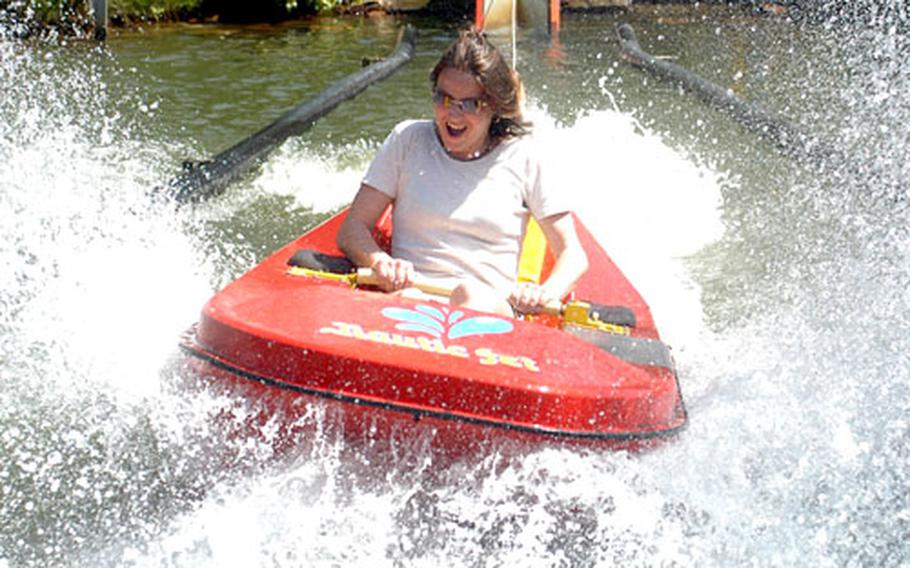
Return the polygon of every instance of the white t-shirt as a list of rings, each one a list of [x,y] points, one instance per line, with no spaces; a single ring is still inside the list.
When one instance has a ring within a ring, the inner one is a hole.
[[[392,256],[410,261],[419,275],[449,286],[466,279],[476,279],[506,293],[511,289],[516,279],[521,241],[530,214],[539,219],[569,210],[564,203],[548,191],[533,140],[528,136],[508,139],[482,157],[472,161],[460,161],[449,156],[436,135],[433,121],[411,121],[399,123],[389,135],[372,161],[363,182],[391,197],[394,203],[393,214]]]

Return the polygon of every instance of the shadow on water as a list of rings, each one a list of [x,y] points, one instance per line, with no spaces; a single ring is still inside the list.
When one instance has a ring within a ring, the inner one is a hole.
[[[276,243],[287,243],[328,218],[332,214],[315,212],[311,208],[300,206],[292,195],[259,195],[246,203],[227,212],[226,216],[199,221],[197,238],[204,244],[206,256],[221,259],[220,273],[223,279],[233,280],[275,250]],[[282,216],[281,223],[273,223],[277,212]]]

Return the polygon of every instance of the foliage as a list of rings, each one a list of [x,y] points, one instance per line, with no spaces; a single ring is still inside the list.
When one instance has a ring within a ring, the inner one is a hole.
[[[0,0],[0,10],[12,14],[17,14],[24,17],[52,24],[61,22],[78,15],[83,15],[88,11],[84,0]]]
[[[0,10],[10,13],[23,15],[29,18],[53,24],[61,22],[74,15],[86,12],[84,0],[0,0]]]
[[[90,11],[89,4],[84,0],[0,0],[0,30],[18,36],[27,36],[47,30],[56,30],[68,35],[79,34],[90,26]]]
[[[112,19],[133,20],[161,20],[176,19],[184,15],[197,12],[201,4],[201,0],[110,0],[108,8],[109,15]]]
[[[244,22],[279,21],[317,13],[331,11],[338,4],[340,0],[259,0],[255,2],[244,0],[202,0],[201,10],[208,15],[218,15],[221,21]]]
[[[364,0],[236,0],[108,0],[108,15],[112,23],[119,24],[140,21],[182,20],[191,17],[217,17],[220,21],[237,23],[286,20],[312,14],[332,12],[342,6],[362,4]],[[92,27],[91,0],[0,0],[0,24],[6,23],[22,30],[17,35],[29,35],[49,29],[55,29],[67,34],[81,34]]]

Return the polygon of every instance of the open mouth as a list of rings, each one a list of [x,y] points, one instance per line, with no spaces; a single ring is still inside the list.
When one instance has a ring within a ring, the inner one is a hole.
[[[464,134],[467,130],[467,126],[455,126],[448,122],[446,122],[445,125],[446,130],[449,136],[453,138],[457,138]]]

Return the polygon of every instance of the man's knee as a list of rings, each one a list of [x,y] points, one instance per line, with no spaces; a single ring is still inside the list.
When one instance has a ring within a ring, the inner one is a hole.
[[[514,315],[507,301],[499,295],[495,289],[484,284],[473,282],[464,282],[459,284],[454,288],[450,297],[450,305],[458,307],[462,307],[507,316]]]

